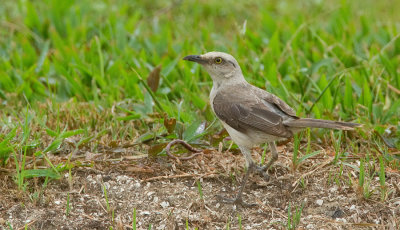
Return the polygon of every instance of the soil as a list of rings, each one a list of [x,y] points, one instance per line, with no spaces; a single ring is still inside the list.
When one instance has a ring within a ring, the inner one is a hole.
[[[358,173],[352,166],[357,166],[358,162],[357,158],[347,159],[346,164],[332,164],[332,150],[325,150],[314,158],[307,159],[295,171],[292,166],[292,148],[287,146],[279,146],[280,157],[269,171],[270,179],[266,180],[258,175],[251,175],[245,190],[244,201],[257,204],[257,206],[249,208],[223,203],[218,199],[218,195],[231,197],[236,194],[244,171],[244,161],[240,153],[232,151],[207,150],[204,154],[189,160],[179,162],[165,157],[149,158],[147,155],[125,149],[108,154],[96,154],[82,152],[74,156],[74,160],[82,165],[74,167],[70,174],[66,170],[60,180],[50,180],[43,189],[44,179],[28,179],[25,193],[18,189],[11,169],[0,169],[0,226],[4,229],[46,229],[121,229],[132,229],[133,215],[135,209],[137,229],[235,229],[284,229],[289,227],[289,223],[303,205],[298,229],[400,229],[400,176],[398,172],[386,170],[386,197],[382,198],[378,175],[371,175],[368,188],[372,195],[366,198],[358,187]],[[64,161],[68,156],[54,155],[52,161]],[[253,151],[254,158],[260,161],[259,148]]]

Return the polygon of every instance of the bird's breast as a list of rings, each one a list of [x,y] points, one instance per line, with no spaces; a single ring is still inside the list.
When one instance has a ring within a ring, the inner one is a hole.
[[[215,113],[213,103],[215,97],[217,93],[218,89],[215,84],[214,84],[210,92],[210,97],[209,95],[210,103],[211,107],[215,115]]]

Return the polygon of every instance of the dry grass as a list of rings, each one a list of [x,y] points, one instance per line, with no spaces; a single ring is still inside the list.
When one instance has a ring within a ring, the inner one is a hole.
[[[400,177],[397,170],[387,167],[385,177],[385,196],[382,200],[380,179],[376,171],[379,167],[378,155],[370,155],[372,160],[366,165],[365,185],[360,188],[359,181],[360,154],[351,154],[352,148],[357,148],[358,153],[366,153],[371,147],[366,141],[361,139],[352,146],[342,146],[339,152],[349,152],[335,163],[335,154],[334,143],[314,140],[310,146],[311,151],[321,150],[320,154],[309,158],[293,168],[293,143],[289,142],[278,147],[280,159],[270,171],[271,181],[265,181],[257,176],[253,175],[245,191],[245,200],[259,204],[256,208],[246,209],[221,203],[215,198],[220,193],[231,197],[236,191],[243,172],[244,161],[239,151],[232,149],[231,141],[224,139],[220,148],[203,148],[204,154],[187,161],[177,162],[164,156],[153,157],[145,153],[152,145],[152,141],[133,145],[132,141],[114,140],[110,131],[97,136],[98,131],[94,127],[90,134],[93,138],[85,144],[75,149],[76,144],[83,138],[83,134],[65,139],[57,150],[48,156],[53,165],[70,165],[61,172],[61,179],[26,178],[22,191],[15,182],[15,162],[11,159],[0,172],[1,182],[1,190],[8,193],[0,193],[0,222],[3,227],[11,226],[15,229],[27,227],[34,229],[103,229],[112,226],[117,229],[132,229],[132,211],[136,209],[137,229],[147,228],[151,225],[153,229],[181,229],[188,225],[189,229],[240,228],[262,229],[271,228],[279,229],[288,227],[288,207],[291,206],[293,213],[296,207],[304,206],[298,227],[310,229],[361,229],[365,228],[384,229],[392,229],[400,224],[400,191],[398,187]],[[58,117],[51,112],[46,114],[48,127],[60,119],[65,124],[82,127],[86,120],[73,115],[75,110],[80,111],[84,106],[89,116],[98,116],[96,127],[105,122],[113,111],[104,111],[98,115],[96,109],[87,104],[60,106]],[[25,170],[36,168],[48,168],[45,159],[36,159],[32,156],[26,156]],[[46,147],[55,139],[42,130],[40,146]],[[300,143],[299,152],[306,152],[309,145],[306,137]],[[254,149],[254,158],[261,162],[262,149]],[[43,104],[43,111],[50,111],[51,104]],[[356,139],[357,133],[348,133],[347,138]],[[199,194],[198,181],[201,185],[203,200]],[[40,132],[41,128],[32,125],[31,129]],[[131,126],[136,127],[142,125],[132,121]],[[366,199],[365,189],[371,192]],[[107,192],[107,200],[104,194],[104,187]],[[172,151],[177,151],[181,147],[175,147]],[[146,125],[152,124],[151,118]]]

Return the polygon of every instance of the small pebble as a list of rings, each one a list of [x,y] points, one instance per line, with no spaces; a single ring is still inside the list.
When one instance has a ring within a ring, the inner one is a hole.
[[[139,213],[142,215],[150,215],[150,212],[148,211],[143,211]]]
[[[134,188],[140,188],[141,186],[142,185],[138,182],[136,182],[134,186],[136,187]]]
[[[150,191],[152,192],[148,192],[147,195],[148,196],[150,196],[154,194],[156,192]]]
[[[160,205],[164,208],[165,208],[169,207],[169,203],[165,201],[163,201],[163,203],[162,201]]]

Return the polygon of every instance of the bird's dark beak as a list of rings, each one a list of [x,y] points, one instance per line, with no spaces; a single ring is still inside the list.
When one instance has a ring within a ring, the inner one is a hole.
[[[206,64],[204,63],[208,62],[199,55],[190,55],[183,58],[183,60],[185,60],[199,63],[200,64]]]

